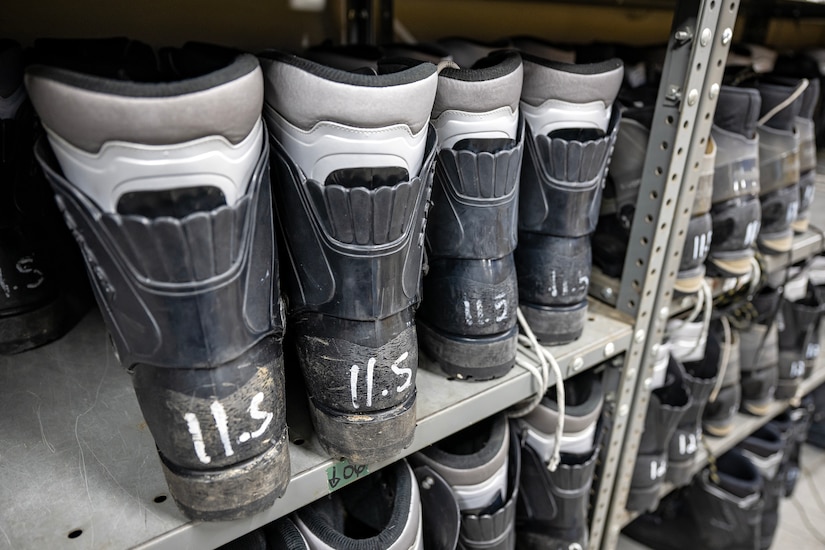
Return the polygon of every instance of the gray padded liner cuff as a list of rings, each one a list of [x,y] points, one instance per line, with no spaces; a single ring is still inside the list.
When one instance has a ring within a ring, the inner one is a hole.
[[[524,82],[521,99],[530,105],[537,106],[552,98],[579,104],[601,101],[605,105],[611,105],[617,96],[624,74],[623,66],[618,59],[591,65],[574,65],[559,63],[545,64],[537,62],[537,59],[530,56],[524,56]]]
[[[362,75],[326,68],[326,71],[311,72],[303,68],[280,59],[261,58],[265,79],[265,93],[267,103],[291,123],[307,132],[320,122],[328,121],[363,128],[378,128],[398,124],[406,124],[415,135],[429,122],[438,83],[435,65],[425,63],[402,71],[401,75],[411,77],[405,80],[394,78],[396,74],[382,75]],[[350,77],[348,83],[326,77],[341,74]],[[381,85],[386,81],[393,85]]]
[[[485,113],[508,105],[514,113],[518,108],[523,83],[523,68],[519,56],[515,53],[505,56],[500,63],[491,68],[458,70],[445,68],[439,75],[437,91],[431,117],[436,118],[446,110],[456,110],[475,113]],[[468,79],[463,78],[465,74],[491,72],[492,68],[498,73],[503,69],[507,74],[492,75],[488,78]]]
[[[431,446],[416,454],[414,460],[416,464],[426,464],[444,478],[451,486],[474,485],[491,478],[505,463],[508,456],[510,441],[510,427],[505,417],[501,416],[494,420],[495,424],[490,428],[496,439],[490,439],[489,444],[495,443],[499,445],[493,457],[486,462],[473,464],[473,455],[455,455],[442,450],[436,446]],[[449,463],[453,463],[455,467]]]
[[[263,83],[261,71],[254,57],[243,54],[229,67],[204,76],[175,83],[143,83],[123,82],[42,66],[30,67],[26,75],[26,84],[33,103],[45,126],[80,149],[95,154],[107,142],[116,140],[149,145],[165,145],[181,143],[208,136],[221,135],[235,145],[248,136],[259,119],[263,104]]]

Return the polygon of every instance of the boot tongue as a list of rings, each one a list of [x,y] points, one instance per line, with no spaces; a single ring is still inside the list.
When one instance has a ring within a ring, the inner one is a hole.
[[[757,123],[759,117],[762,100],[758,91],[750,88],[745,88],[723,85],[720,92],[714,117],[714,124],[722,129],[742,135],[750,139],[755,135]]]

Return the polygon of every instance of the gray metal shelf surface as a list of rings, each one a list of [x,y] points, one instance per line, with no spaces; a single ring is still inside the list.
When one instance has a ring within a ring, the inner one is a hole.
[[[19,355],[0,358],[0,549],[28,547],[81,549],[102,548],[209,548],[223,544],[329,493],[326,469],[334,464],[311,436],[303,445],[290,444],[292,479],[286,493],[272,508],[243,520],[223,522],[196,522],[187,520],[178,510],[168,493],[152,438],[140,413],[129,376],[116,359],[98,311],[90,312],[67,336],[49,345]],[[418,398],[418,422],[414,441],[404,454],[412,453],[486,417],[522,401],[536,392],[533,377],[518,365],[502,379],[483,382],[447,381],[443,376],[420,368],[417,376]],[[582,338],[570,344],[549,348],[558,360],[565,378],[587,369],[628,349],[633,330],[626,317],[605,305],[593,301]],[[372,471],[400,458],[390,456],[386,462],[368,466]]]

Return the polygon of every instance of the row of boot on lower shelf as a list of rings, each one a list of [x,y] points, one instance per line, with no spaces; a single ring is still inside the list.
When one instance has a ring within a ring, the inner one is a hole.
[[[736,447],[717,458],[711,457],[709,464],[696,475],[688,485],[669,494],[661,500],[656,510],[641,515],[624,529],[623,533],[655,550],[676,550],[701,548],[711,550],[767,550],[772,544],[779,520],[779,507],[782,497],[790,497],[800,476],[800,450],[808,435],[808,429],[815,409],[812,396],[808,396],[800,406],[786,410],[768,423],[743,439]]]
[[[566,548],[587,548],[589,527],[588,512],[603,431],[601,419],[604,399],[600,374],[591,369],[565,382],[566,407],[560,407],[551,387],[538,407],[522,418],[508,418],[503,413],[486,419],[377,472],[344,487],[286,517],[225,545],[221,550],[238,549],[340,550],[345,549],[419,550],[486,549],[494,550]],[[564,430],[560,442],[554,438],[561,414],[564,419]],[[555,465],[552,458],[554,446],[560,445],[560,461]]]
[[[767,285],[749,297],[739,296],[728,304],[724,295],[712,308],[709,293],[702,298],[708,307],[694,309],[686,319],[674,318],[668,323],[668,338],[657,350],[657,358],[650,381],[651,393],[626,507],[632,511],[652,510],[658,502],[665,483],[678,487],[687,484],[699,466],[703,455],[699,451],[705,434],[715,437],[727,436],[734,427],[739,410],[757,416],[766,415],[777,400],[787,400],[796,397],[801,383],[812,375],[819,358],[821,320],[823,311],[823,288],[810,283],[809,270],[792,267],[793,279],[775,288]]]

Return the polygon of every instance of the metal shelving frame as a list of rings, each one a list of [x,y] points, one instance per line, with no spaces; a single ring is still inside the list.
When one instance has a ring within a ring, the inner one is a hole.
[[[633,338],[616,395],[616,410],[591,525],[591,548],[615,548],[649,400],[651,374],[655,353],[661,341],[673,298],[672,292],[694,196],[701,158],[706,148],[738,7],[738,0],[682,0],[676,6],[661,80],[628,249],[616,301],[617,309],[631,315],[636,321]]]

